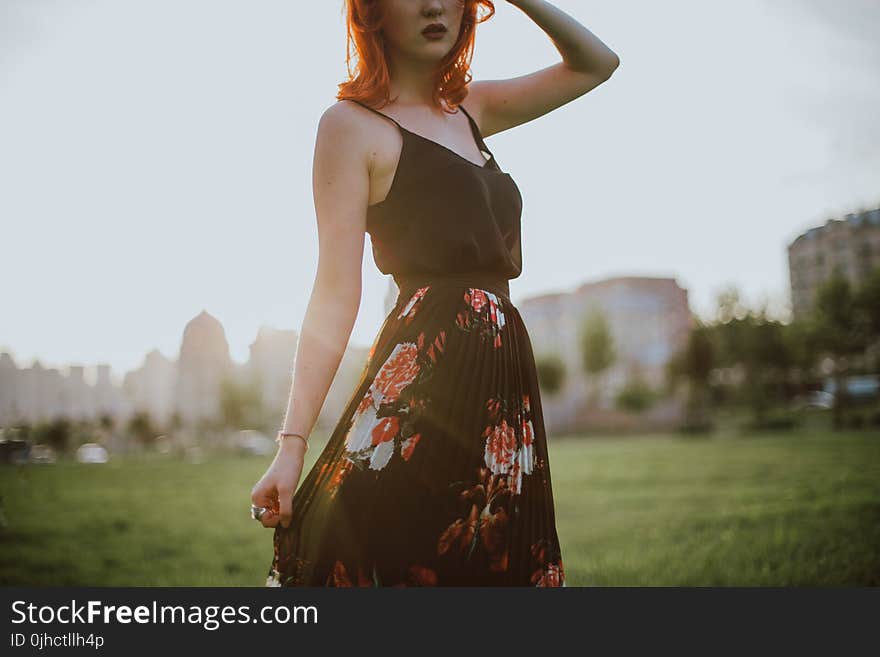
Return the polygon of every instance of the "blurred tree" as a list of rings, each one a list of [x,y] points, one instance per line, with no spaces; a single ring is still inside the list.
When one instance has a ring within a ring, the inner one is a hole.
[[[867,336],[860,325],[856,299],[849,281],[839,269],[835,269],[832,276],[818,289],[811,317],[812,323],[813,339],[820,348],[831,357],[833,368],[831,374],[835,383],[835,391],[832,418],[834,428],[843,428],[844,420],[844,413],[847,403],[846,377],[852,365],[852,360],[864,351],[867,346]]]
[[[745,377],[744,386],[755,424],[760,427],[765,423],[767,411],[776,404],[785,401],[786,390],[785,385],[788,371],[793,358],[785,338],[784,327],[779,321],[767,319],[766,307],[760,309],[756,315],[750,315],[747,321],[745,335],[747,339],[745,346]]]
[[[616,358],[616,354],[611,333],[607,322],[600,310],[594,308],[588,314],[583,323],[580,338],[583,371],[584,370],[591,382],[590,406],[595,406],[598,400],[601,374],[613,364]]]
[[[260,428],[263,423],[263,404],[262,395],[258,382],[254,380],[242,382],[238,382],[231,378],[227,378],[221,383],[220,394],[220,420],[221,426],[235,430]]]
[[[557,394],[561,389],[564,383],[566,376],[566,369],[563,361],[558,355],[543,355],[536,358],[536,366],[539,383],[541,390],[551,396]]]
[[[710,375],[716,363],[716,349],[713,343],[712,327],[704,323],[694,314],[693,325],[684,348],[668,361],[666,371],[668,384],[672,389],[681,379],[687,383],[686,415],[683,428],[702,430],[711,427],[710,410]]]
[[[706,403],[699,391],[707,386],[719,402],[729,399],[746,405],[751,411],[754,426],[779,425],[779,421],[768,416],[774,406],[788,403],[795,394],[802,394],[818,386],[822,375],[820,365],[825,359],[833,362],[832,371],[836,388],[844,392],[835,399],[834,425],[841,428],[846,401],[845,375],[854,372],[874,373],[880,363],[880,268],[875,268],[854,291],[839,270],[818,293],[812,315],[786,324],[770,318],[766,303],[755,311],[745,307],[736,288],[731,286],[718,295],[715,321],[694,328],[686,348],[667,364],[667,381],[672,387],[680,377],[686,377],[690,384],[690,406],[697,417]],[[707,379],[702,378],[706,372],[701,367],[711,350],[712,371]]]
[[[859,332],[863,335],[866,346],[864,369],[866,373],[880,374],[880,267],[875,267],[866,278],[864,278],[855,294],[854,300],[857,324]]]
[[[646,410],[652,406],[656,400],[657,395],[648,383],[640,376],[636,375],[630,379],[627,383],[618,393],[616,397],[616,403],[617,407],[623,410],[635,413],[640,413]]]
[[[142,411],[138,411],[129,418],[126,429],[128,434],[134,437],[137,443],[142,446],[147,447],[152,445],[158,433],[154,427],[151,419],[149,413]]]
[[[786,400],[789,394],[787,384],[794,359],[791,343],[787,340],[786,327],[780,321],[769,319],[767,301],[756,311],[747,308],[740,301],[737,289],[730,289],[718,297],[717,323],[711,327],[711,339],[715,346],[715,365],[729,371],[736,371],[742,375],[736,382],[729,386],[735,400],[746,405],[750,409],[755,427],[764,425],[768,412],[775,404]],[[726,386],[719,386],[721,395]]]
[[[816,355],[818,348],[815,342],[815,336],[809,321],[800,318],[782,327],[782,338],[785,343],[790,357],[788,379],[794,382],[797,386],[797,392],[802,393],[818,379],[817,362]]]
[[[100,428],[106,432],[110,432],[114,429],[115,423],[115,419],[111,414],[107,413],[102,413],[99,418],[99,424]]]
[[[716,298],[716,322],[723,324],[735,319],[742,319],[746,317],[748,313],[748,309],[741,300],[741,294],[736,286],[730,284],[719,292]]]
[[[874,267],[868,276],[863,279],[855,295],[854,301],[863,330],[868,337],[875,340],[880,338],[880,267]]]
[[[69,448],[73,431],[71,423],[67,418],[62,417],[54,419],[43,425],[38,433],[39,437],[39,442],[44,442],[60,452],[64,452]]]

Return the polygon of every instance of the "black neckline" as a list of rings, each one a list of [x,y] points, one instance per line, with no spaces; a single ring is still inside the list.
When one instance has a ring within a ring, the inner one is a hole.
[[[451,150],[438,143],[424,137],[416,133],[413,133],[400,126],[402,131],[435,145],[457,157],[467,163],[474,169],[503,175],[516,184],[510,174],[502,170],[495,160],[494,155],[490,153],[490,157],[483,166],[478,165],[470,161]],[[404,138],[397,164],[391,183],[385,198],[373,204],[367,206],[367,211],[370,212],[389,202],[399,187],[399,178],[407,148],[407,143],[404,135]]]
[[[390,201],[399,184],[398,180],[407,148],[406,135],[410,135],[436,147],[465,163],[474,169],[501,174],[513,181],[512,177],[499,166],[492,151],[487,146],[477,124],[462,104],[458,106],[465,115],[469,123],[474,141],[481,153],[485,152],[489,154],[489,158],[481,165],[472,161],[448,147],[436,141],[425,136],[407,129],[392,117],[358,100],[349,99],[365,108],[393,122],[399,129],[403,137],[403,141],[394,174],[386,196],[382,200],[367,206],[367,211],[371,212]]]
[[[466,117],[470,127],[473,140],[481,154],[485,153],[489,153],[489,158],[481,164],[475,163],[447,146],[437,141],[406,128],[395,119],[389,115],[374,108],[359,100],[350,99],[369,110],[386,118],[394,123],[401,131],[414,136],[438,147],[452,154],[460,159],[477,168],[486,169],[495,160],[494,155],[485,143],[484,139],[476,123],[464,106],[459,103],[458,107]]]
[[[401,126],[399,126],[401,130],[438,147],[446,151],[459,158],[465,162],[479,169],[487,169],[494,160],[494,156],[487,148],[485,151],[489,153],[490,157],[481,165],[471,161],[450,148],[436,141],[426,137],[418,133],[413,132]],[[481,153],[483,153],[484,149],[477,144]]]

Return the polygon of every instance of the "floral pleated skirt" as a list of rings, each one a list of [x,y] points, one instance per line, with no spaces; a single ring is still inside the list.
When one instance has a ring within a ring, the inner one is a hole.
[[[267,586],[564,586],[563,562],[555,522],[549,459],[533,351],[523,320],[507,294],[506,286],[469,287],[453,281],[433,280],[425,285],[404,287],[371,348],[357,388],[324,449],[294,494],[291,525],[274,529],[274,553]]]

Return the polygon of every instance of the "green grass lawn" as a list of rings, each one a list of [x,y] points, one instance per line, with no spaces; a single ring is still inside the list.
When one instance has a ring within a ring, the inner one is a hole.
[[[556,438],[551,446],[551,469],[565,569],[569,586],[652,585],[880,585],[880,436],[868,433],[806,433],[701,439],[669,436],[602,438]],[[248,518],[249,492],[270,458],[224,456],[197,465],[156,457],[111,462],[105,465],[1,466],[0,585],[210,585],[259,586],[264,582],[271,558],[271,532]],[[306,469],[317,455],[319,445],[313,445]]]

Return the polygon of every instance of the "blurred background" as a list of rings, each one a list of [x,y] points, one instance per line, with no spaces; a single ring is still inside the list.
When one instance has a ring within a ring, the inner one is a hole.
[[[539,371],[565,569],[569,585],[877,585],[880,581],[880,243],[880,6],[870,0],[750,0],[723,7],[690,0],[612,3],[556,1],[618,53],[622,63],[609,82],[549,115],[486,140],[523,191],[523,275],[511,281],[511,295],[530,331]],[[271,561],[271,534],[248,517],[250,489],[270,462],[288,396],[297,338],[317,265],[317,237],[310,185],[316,124],[345,76],[343,2],[219,1],[0,0],[0,281],[0,585],[262,585]],[[398,292],[373,264],[368,235],[363,264],[363,298],[352,339],[324,406],[305,468],[310,468],[356,385],[373,339]],[[522,12],[500,0],[495,17],[478,27],[474,79],[497,79],[524,74],[559,61],[552,43]]]

